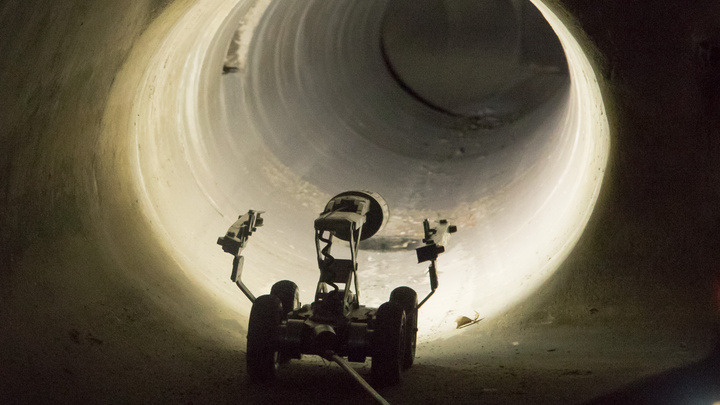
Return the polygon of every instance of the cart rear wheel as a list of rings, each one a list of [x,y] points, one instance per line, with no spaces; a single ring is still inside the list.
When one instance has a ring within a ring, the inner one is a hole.
[[[283,318],[283,310],[281,301],[278,297],[271,295],[264,295],[257,298],[252,307],[249,320],[247,339],[247,370],[250,377],[255,380],[262,381],[270,380],[275,377],[278,365],[277,328],[281,323]]]
[[[399,383],[403,367],[404,351],[406,343],[405,332],[406,323],[405,312],[401,306],[394,302],[385,302],[377,310],[372,341],[373,353],[371,368],[371,373],[376,384],[383,386],[393,385]]]
[[[297,309],[300,307],[299,292],[299,288],[293,281],[287,280],[282,280],[277,282],[272,286],[270,294],[279,298],[282,304],[284,314],[286,317],[288,313]]]
[[[287,319],[287,316],[290,312],[300,308],[299,292],[299,288],[293,281],[287,280],[282,280],[277,282],[272,286],[270,294],[279,298],[282,304],[283,312],[283,319]],[[279,363],[284,364],[290,361],[293,357],[300,358],[281,351],[279,354]]]
[[[394,302],[398,304],[404,309],[406,316],[405,345],[403,364],[403,368],[407,369],[413,365],[416,351],[416,347],[418,324],[417,294],[411,287],[402,286],[393,290],[390,296],[390,302]]]

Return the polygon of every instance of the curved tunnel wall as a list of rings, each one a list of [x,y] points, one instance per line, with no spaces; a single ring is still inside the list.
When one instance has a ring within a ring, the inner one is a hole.
[[[175,398],[204,398],[221,380],[219,392],[232,393],[234,384],[220,375],[236,375],[244,318],[197,287],[195,274],[176,271],[194,260],[166,244],[183,233],[157,237],[157,216],[139,206],[136,164],[130,157],[137,146],[128,135],[136,121],[130,116],[138,87],[114,85],[141,80],[157,49],[177,22],[193,7],[193,3],[152,1],[110,5],[87,2],[6,2],[1,9],[0,72],[2,194],[2,279],[0,318],[4,327],[0,360],[2,397],[20,401],[51,402],[62,398],[84,403],[98,399],[139,402]],[[684,134],[700,117],[693,75],[667,77],[640,62],[647,54],[632,55],[632,47],[614,42],[596,25],[609,19],[589,17],[589,10],[577,5],[569,7],[609,59],[603,71],[605,81],[644,91],[635,93],[605,86],[616,102],[610,173],[593,220],[581,243],[556,274],[522,310],[541,317],[541,324],[561,312],[566,324],[588,323],[633,329],[635,323],[702,336],[717,314],[715,281],[718,238],[714,236],[717,166],[713,156],[702,151],[718,146]],[[621,13],[612,7],[600,9],[608,15],[624,15],[608,32],[638,36],[621,25],[644,13]],[[222,57],[219,43],[229,38],[231,28],[225,26],[208,58],[219,66]],[[221,107],[210,86],[201,108]],[[589,306],[606,304],[591,321],[582,319]],[[662,100],[680,97],[688,107],[680,110]],[[678,50],[644,38],[671,56]],[[673,21],[660,9],[650,13],[659,21]],[[224,278],[227,257],[217,256],[221,274]],[[654,54],[667,68],[676,67],[670,59]],[[668,29],[666,40],[686,34]],[[652,141],[662,134],[668,141],[659,144]],[[309,203],[308,216],[318,210]],[[701,129],[713,132],[712,122]],[[216,229],[207,230],[213,241]],[[184,69],[168,64],[179,73]]]
[[[236,215],[250,208],[266,211],[266,226],[253,236],[247,255],[246,282],[260,295],[278,279],[291,278],[301,286],[301,297],[311,297],[317,277],[310,226],[318,211],[333,194],[345,189],[362,188],[382,193],[392,209],[388,229],[378,237],[420,240],[422,218],[452,217],[460,229],[441,268],[442,287],[423,310],[421,335],[453,330],[455,317],[478,310],[485,317],[493,316],[529,294],[561,263],[579,238],[598,195],[608,151],[609,136],[601,95],[591,67],[580,47],[558,21],[549,16],[567,51],[571,85],[533,112],[497,130],[466,130],[465,119],[451,119],[408,96],[387,71],[379,47],[386,2],[239,3],[230,18],[228,9],[198,3],[176,23],[152,57],[139,85],[133,108],[131,132],[138,146],[138,182],[148,215],[187,273],[223,300],[229,308],[237,308],[238,291],[227,279],[228,259],[211,243]],[[423,266],[416,266],[412,249],[375,250],[360,256],[360,274],[366,305],[382,304],[394,286],[408,284],[422,293],[428,289]],[[242,76],[218,77],[228,34],[241,19],[249,44]]]

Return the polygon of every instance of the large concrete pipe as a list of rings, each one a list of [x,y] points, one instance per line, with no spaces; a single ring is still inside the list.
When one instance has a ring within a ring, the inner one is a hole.
[[[332,194],[359,187],[381,193],[391,206],[388,228],[363,244],[359,275],[365,304],[378,306],[398,284],[427,291],[425,268],[412,262],[423,218],[452,217],[460,229],[440,263],[440,289],[421,311],[419,359],[403,386],[384,392],[390,400],[473,401],[482,394],[499,403],[515,403],[519,392],[534,403],[578,402],[604,394],[642,376],[699,359],[709,350],[717,315],[714,224],[719,217],[711,208],[718,200],[716,155],[693,156],[698,147],[692,138],[671,137],[673,146],[648,150],[644,117],[656,117],[659,111],[636,111],[642,103],[632,90],[652,87],[650,81],[628,82],[644,66],[628,62],[632,40],[654,41],[619,24],[607,33],[594,25],[591,6],[521,1],[239,1],[150,1],[108,5],[79,1],[64,4],[7,2],[0,10],[1,38],[3,210],[0,399],[4,402],[210,402],[317,401],[317,397],[354,403],[343,374],[295,363],[271,393],[244,380],[244,334],[250,305],[229,280],[230,262],[214,241],[246,209],[265,210],[266,225],[254,235],[246,252],[245,282],[260,295],[280,278],[297,281],[304,301],[310,299],[317,276],[312,240],[312,222]],[[242,33],[239,72],[221,75],[227,44],[238,26]],[[702,104],[702,97],[682,86],[693,79],[683,75],[670,86],[690,106]],[[682,108],[672,134],[702,121],[692,108]],[[658,161],[676,168],[693,161],[687,182],[673,171],[654,168]],[[455,319],[475,313],[485,322],[456,331]],[[698,5],[682,13],[692,27],[707,7]],[[619,7],[597,7],[602,12],[636,21]],[[659,78],[678,66],[668,64],[662,72],[644,68]],[[673,13],[655,15],[667,24]]]
[[[569,56],[570,86],[566,78],[564,58],[547,74],[520,55],[520,46],[503,48],[500,57],[481,53],[487,47],[482,41],[473,49],[471,27],[459,30],[466,38],[456,39],[455,20],[478,7],[471,2],[429,2],[451,9],[447,17],[427,26],[445,25],[449,42],[440,61],[470,64],[467,53],[506,74],[501,78],[476,73],[476,78],[455,71],[459,83],[434,89],[431,97],[450,99],[456,87],[489,87],[463,97],[466,113],[453,115],[433,110],[404,91],[388,70],[382,54],[401,65],[431,49],[407,50],[409,41],[394,33],[414,21],[401,17],[417,7],[407,2],[268,2],[255,4],[242,24],[248,41],[242,74],[217,77],[230,34],[241,18],[220,8],[198,5],[174,26],[178,41],[158,49],[139,83],[129,130],[138,149],[137,182],[144,208],[190,278],[224,299],[227,307],[247,312],[247,305],[238,305],[236,286],[227,282],[227,258],[210,242],[235,216],[248,208],[265,210],[266,225],[252,240],[254,251],[247,251],[247,283],[263,293],[279,278],[295,279],[303,296],[311,296],[318,276],[309,225],[333,193],[359,187],[381,193],[391,206],[391,220],[373,250],[360,258],[360,278],[368,304],[380,305],[395,286],[407,284],[419,291],[428,290],[424,267],[414,265],[413,247],[422,237],[421,219],[436,216],[454,218],[460,229],[440,276],[443,286],[419,315],[426,326],[420,335],[454,329],[454,319],[475,309],[490,317],[525,296],[546,279],[574,246],[592,210],[603,176],[609,141],[607,122],[594,74],[580,47],[555,18]],[[438,76],[432,73],[412,76],[410,86],[423,89]],[[488,17],[517,19],[521,9],[508,8]],[[535,80],[545,99],[524,90]],[[200,37],[194,26],[213,27]],[[222,19],[223,25],[203,18]]]

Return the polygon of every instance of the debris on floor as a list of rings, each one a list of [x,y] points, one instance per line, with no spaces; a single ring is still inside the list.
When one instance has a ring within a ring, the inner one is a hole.
[[[480,314],[476,311],[474,311],[475,315],[474,319],[464,316],[458,317],[455,322],[457,323],[456,329],[460,329],[477,323],[483,320],[485,318],[479,318]]]

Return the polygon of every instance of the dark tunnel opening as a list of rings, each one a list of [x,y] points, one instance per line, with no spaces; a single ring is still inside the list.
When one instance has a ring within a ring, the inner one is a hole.
[[[418,2],[395,0],[388,2],[382,24],[381,46],[383,58],[392,75],[405,90],[432,108],[453,116],[473,118],[476,124],[492,129],[523,117],[563,89],[568,76],[567,62],[561,45],[554,32],[538,9],[529,2],[498,1],[477,3],[432,1]]]

